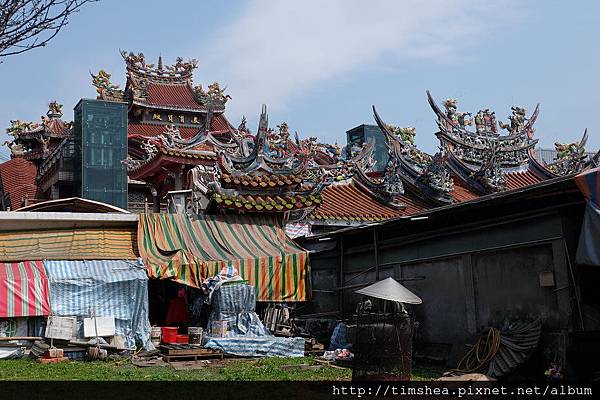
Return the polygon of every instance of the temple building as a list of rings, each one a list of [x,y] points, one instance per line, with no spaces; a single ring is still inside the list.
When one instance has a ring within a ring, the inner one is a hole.
[[[205,88],[192,82],[197,61],[177,58],[174,65],[164,65],[161,56],[156,64],[147,62],[144,55],[121,51],[127,75],[124,88],[111,82],[111,74],[102,70],[92,76],[92,83],[97,90],[97,99],[80,101],[75,107],[73,124],[62,121],[62,106],[53,101],[40,124],[13,120],[7,131],[15,140],[8,142],[13,158],[0,166],[2,209],[17,209],[39,201],[73,197],[80,197],[103,202],[135,212],[149,211],[194,214],[264,214],[281,216],[289,224],[296,224],[302,233],[325,231],[418,214],[428,209],[442,207],[536,184],[557,177],[576,173],[598,164],[599,154],[585,154],[586,132],[580,141],[568,144],[556,143],[556,158],[549,163],[535,157],[534,125],[539,113],[539,105],[529,116],[523,107],[513,107],[507,123],[497,121],[494,113],[487,109],[475,113],[459,112],[456,99],[448,99],[440,106],[428,92],[427,97],[438,125],[439,151],[432,156],[415,147],[415,128],[390,126],[373,110],[376,125],[362,125],[347,131],[348,143],[345,147],[319,143],[314,136],[302,139],[283,122],[271,127],[265,105],[262,110],[256,131],[252,132],[244,117],[236,129],[225,117],[225,106],[230,98],[216,82]]]
[[[24,206],[38,198],[58,198],[58,188],[61,187],[65,197],[73,196],[71,180],[63,178],[73,170],[64,163],[61,176],[56,173],[56,169],[51,171],[46,169],[49,158],[56,158],[57,154],[62,154],[65,141],[72,137],[72,123],[63,121],[62,105],[54,101],[49,103],[46,115],[41,117],[41,122],[30,122],[18,120],[10,120],[11,126],[5,130],[14,140],[3,143],[11,149],[11,160],[2,164],[0,168],[0,193],[4,195],[0,197],[0,206],[4,209],[17,209]],[[45,171],[40,176],[39,171]]]
[[[386,124],[373,107],[375,121],[383,134],[389,155],[388,163],[382,172],[374,172],[363,162],[363,168],[354,169],[350,177],[330,185],[323,191],[323,204],[307,218],[313,229],[328,230],[334,227],[363,225],[384,220],[419,214],[429,209],[472,200],[504,191],[516,190],[562,176],[574,174],[599,165],[600,153],[586,153],[587,129],[579,141],[567,144],[556,142],[556,157],[550,163],[535,157],[535,147],[538,141],[534,136],[534,125],[539,113],[539,104],[528,118],[523,107],[513,107],[508,123],[496,122],[495,113],[487,109],[481,110],[471,119],[471,113],[457,111],[457,100],[447,99],[443,105],[444,111],[427,91],[428,100],[436,117],[439,130],[436,135],[440,143],[439,152],[432,156],[419,150],[414,144],[415,128],[411,127],[402,128]],[[366,144],[355,140],[355,145]],[[356,128],[348,132],[355,133]]]

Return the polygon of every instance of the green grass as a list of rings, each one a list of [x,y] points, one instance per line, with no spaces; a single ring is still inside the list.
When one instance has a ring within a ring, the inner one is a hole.
[[[267,358],[256,360],[231,359],[223,366],[213,366],[209,365],[200,369],[188,370],[176,370],[170,366],[139,367],[132,365],[129,360],[84,362],[67,362],[51,364],[41,364],[29,359],[13,360],[0,360],[0,380],[113,380],[136,381],[152,381],[171,380],[175,381],[202,380],[281,381],[299,381],[312,380],[323,381],[350,380],[352,373],[350,369],[339,369],[326,366],[317,370],[308,370],[296,368],[282,370],[281,366],[303,364],[316,365],[314,358],[308,357],[302,358]],[[429,380],[439,376],[439,372],[431,370],[415,369],[413,376],[413,380]]]
[[[50,364],[41,364],[29,359],[13,360],[0,360],[0,380],[123,380],[127,381],[168,380],[241,380],[249,381],[262,380],[345,380],[351,379],[351,371],[326,367],[314,371],[298,369],[282,369],[281,366],[300,364],[316,364],[312,358],[303,358],[268,358],[257,360],[249,360],[237,359],[229,360],[226,365],[221,367],[209,365],[201,369],[187,370],[176,370],[169,366],[139,367],[132,365],[129,360],[111,361],[79,362],[74,361]]]

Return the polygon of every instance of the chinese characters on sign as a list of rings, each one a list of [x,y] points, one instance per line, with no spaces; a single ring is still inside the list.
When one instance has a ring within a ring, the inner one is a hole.
[[[194,115],[195,116],[178,115],[172,114],[152,113],[152,121],[166,121],[172,123],[177,122],[183,124],[192,124],[197,125],[202,123],[198,116]]]

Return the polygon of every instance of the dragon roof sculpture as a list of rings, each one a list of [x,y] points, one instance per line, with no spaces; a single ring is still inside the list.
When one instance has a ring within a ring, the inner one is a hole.
[[[512,107],[512,114],[509,118],[510,123],[498,123],[499,127],[507,131],[505,135],[499,134],[495,114],[487,109],[480,110],[475,116],[475,132],[467,128],[473,123],[470,113],[457,111],[457,102],[454,98],[444,101],[445,112],[440,109],[429,92],[427,91],[428,102],[436,115],[439,130],[436,134],[441,143],[442,148],[448,152],[448,162],[459,175],[462,170],[464,179],[474,181],[475,186],[479,186],[481,192],[494,192],[504,189],[505,179],[501,176],[507,171],[527,170],[530,159],[530,153],[539,140],[533,138],[534,130],[533,126],[539,113],[539,103],[529,118],[525,116],[527,111],[521,107]]]
[[[387,181],[387,185],[399,189],[401,184],[397,181],[402,180],[408,184],[414,192],[422,197],[446,204],[452,202],[451,192],[453,188],[453,182],[445,165],[447,156],[444,149],[432,157],[416,148],[414,142],[415,128],[396,128],[383,122],[373,105],[374,118],[377,124],[384,134],[388,148],[389,160],[384,173],[384,181]]]
[[[565,143],[555,142],[556,155],[555,160],[549,163],[545,164],[545,168],[553,174],[558,176],[574,174],[590,167],[596,167],[600,158],[600,151],[591,157],[586,153],[585,148],[588,138],[587,128],[583,134],[581,140],[569,143]]]
[[[23,157],[29,160],[40,160],[45,156],[65,138],[71,137],[72,133],[72,122],[66,122],[61,119],[63,115],[62,110],[63,106],[54,100],[48,104],[48,110],[45,115],[41,117],[41,122],[34,122],[18,120],[10,120],[11,126],[5,130],[14,139],[3,143],[10,148],[12,157]]]

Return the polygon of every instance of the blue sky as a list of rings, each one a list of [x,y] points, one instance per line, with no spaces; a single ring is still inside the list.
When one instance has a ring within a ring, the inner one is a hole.
[[[345,131],[361,123],[373,123],[370,106],[374,104],[386,122],[417,128],[417,145],[429,152],[436,151],[435,120],[425,98],[426,88],[440,101],[451,96],[458,99],[460,110],[475,112],[482,107],[494,110],[498,118],[506,121],[511,105],[524,105],[530,112],[538,101],[542,105],[536,133],[542,147],[551,147],[555,140],[576,141],[587,127],[589,131],[588,151],[600,148],[600,125],[597,112],[600,89],[600,2],[594,1],[421,1],[353,1],[349,0],[311,1],[178,1],[175,5],[162,1],[130,1],[104,0],[83,9],[47,47],[3,60],[0,66],[0,143],[7,139],[4,130],[12,119],[39,120],[51,99],[65,104],[66,119],[72,119],[72,108],[81,97],[96,97],[89,74],[102,68],[113,74],[114,83],[124,84],[125,70],[118,49],[145,53],[147,59],[156,59],[160,53],[167,64],[179,56],[199,59],[194,83],[206,85],[218,79],[232,97],[226,114],[235,126],[245,114],[254,130],[262,102],[267,104],[272,126],[284,121],[303,137],[316,136],[324,141],[345,143]],[[6,148],[1,148],[0,156],[9,154]]]

